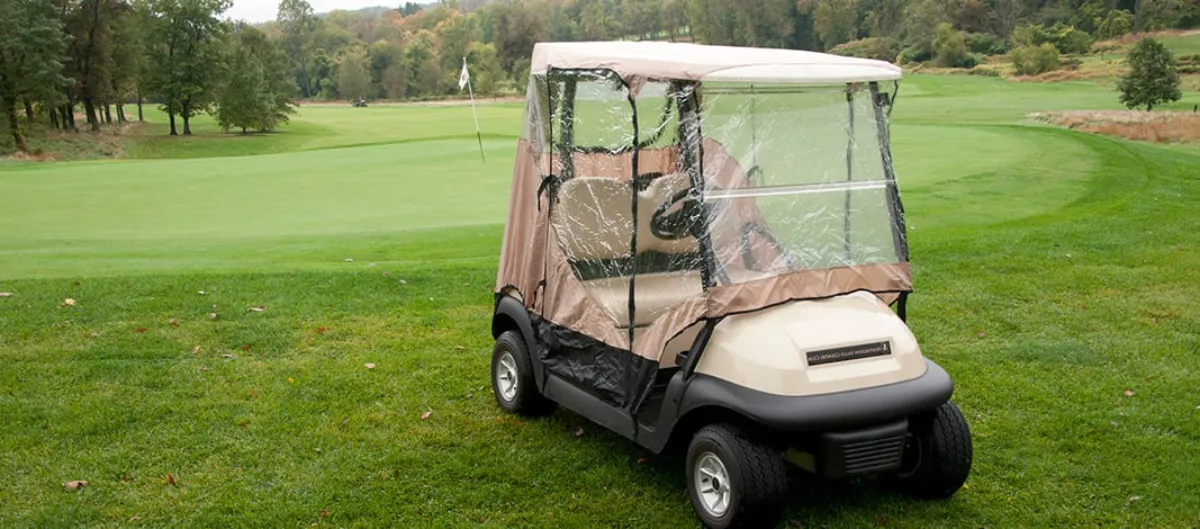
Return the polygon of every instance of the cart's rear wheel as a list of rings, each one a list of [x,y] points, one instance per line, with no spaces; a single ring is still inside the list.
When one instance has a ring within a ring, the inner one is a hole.
[[[744,430],[728,424],[718,424],[704,427],[696,433],[691,442],[687,457],[687,479],[689,494],[694,510],[706,527],[717,529],[748,527],[771,527],[777,524],[782,514],[787,490],[786,471],[783,459],[768,446],[754,439]]]
[[[891,478],[891,484],[897,489],[919,498],[932,499],[948,498],[960,489],[969,475],[973,456],[972,442],[968,425],[959,408],[953,402],[946,402],[928,416],[913,420],[910,429],[910,435],[904,453],[900,472]]]
[[[518,332],[509,330],[502,333],[496,341],[493,352],[491,364],[492,389],[497,402],[501,408],[508,412],[526,416],[544,415],[554,410],[554,404],[539,393],[533,375],[531,360],[524,341]]]

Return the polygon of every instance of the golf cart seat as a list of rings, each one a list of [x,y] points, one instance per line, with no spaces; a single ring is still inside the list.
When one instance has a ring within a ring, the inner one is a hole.
[[[701,275],[694,265],[699,243],[692,237],[675,240],[665,240],[654,236],[649,227],[654,210],[678,191],[689,185],[685,175],[671,174],[654,179],[638,196],[638,252],[641,260],[635,282],[636,318],[630,323],[629,310],[629,284],[634,262],[630,252],[634,226],[630,182],[611,178],[577,177],[564,182],[559,190],[553,223],[573,269],[592,299],[614,316],[619,325],[647,325],[672,306],[702,293]]]

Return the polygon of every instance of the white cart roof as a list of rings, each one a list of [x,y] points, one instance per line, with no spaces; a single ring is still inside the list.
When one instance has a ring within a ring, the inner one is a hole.
[[[883,61],[796,50],[722,46],[661,42],[574,42],[570,43],[537,43],[533,50],[531,72],[543,73],[550,69],[609,69],[626,78],[639,77],[709,81],[815,84],[899,80],[903,74],[899,67]]]

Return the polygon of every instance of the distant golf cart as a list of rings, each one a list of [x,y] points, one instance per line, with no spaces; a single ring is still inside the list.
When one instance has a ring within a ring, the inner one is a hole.
[[[902,71],[885,62],[806,52],[650,42],[542,43],[534,47],[523,132],[518,147],[494,301],[492,383],[497,404],[508,412],[538,416],[561,405],[657,453],[675,442],[686,446],[686,475],[692,506],[709,527],[758,527],[776,524],[786,503],[786,462],[828,479],[878,475],[916,497],[945,498],[956,492],[968,477],[973,453],[968,425],[951,398],[953,383],[944,370],[924,357],[905,321],[905,302],[912,289],[903,210],[891,160],[887,117]]]

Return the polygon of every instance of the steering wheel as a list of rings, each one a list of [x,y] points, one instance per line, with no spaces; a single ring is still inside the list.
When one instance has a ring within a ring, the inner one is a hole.
[[[779,253],[783,260],[782,264],[790,269],[797,269],[799,263],[786,249],[777,236],[766,226],[756,223],[747,223],[742,227],[741,244],[741,252],[743,263],[746,269],[761,272],[766,272],[765,268],[760,268],[754,254],[754,245],[752,239],[755,235],[761,237]]]
[[[668,200],[661,204],[652,215],[650,222],[650,228],[653,235],[664,240],[677,240],[692,236],[698,236],[703,230],[703,207],[700,202],[693,194],[693,188],[688,188],[677,192]],[[678,204],[680,205],[676,211],[667,213]]]

